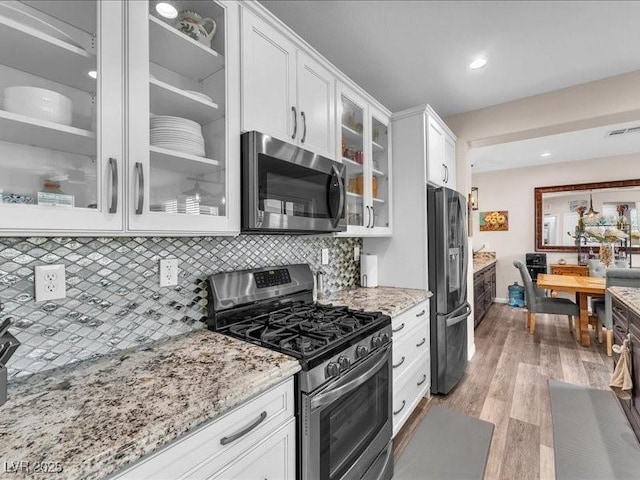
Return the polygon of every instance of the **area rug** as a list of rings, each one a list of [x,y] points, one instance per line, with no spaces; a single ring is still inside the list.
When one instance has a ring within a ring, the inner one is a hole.
[[[483,479],[494,428],[492,423],[473,418],[439,406],[432,406],[416,430],[414,435],[394,467],[394,480],[460,480]]]
[[[600,479],[630,480],[640,478],[640,446],[615,395],[611,391],[598,390],[554,380],[549,381],[554,440],[556,480],[581,480]]]

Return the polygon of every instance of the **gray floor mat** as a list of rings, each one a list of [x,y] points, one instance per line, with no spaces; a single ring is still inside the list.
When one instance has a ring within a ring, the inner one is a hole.
[[[549,379],[553,428],[556,476],[556,480],[623,480],[640,478],[640,446],[613,392],[604,390],[598,390]]]
[[[483,479],[494,428],[493,424],[437,406],[432,406],[418,427],[413,437],[394,467],[394,480],[415,480],[419,479],[442,480],[460,480]]]

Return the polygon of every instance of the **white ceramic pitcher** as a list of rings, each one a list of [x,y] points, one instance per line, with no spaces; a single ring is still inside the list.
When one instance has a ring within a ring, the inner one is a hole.
[[[213,19],[209,18],[204,18],[196,12],[187,10],[180,12],[175,27],[193,39],[209,47],[211,46],[211,42],[215,34],[217,25]]]

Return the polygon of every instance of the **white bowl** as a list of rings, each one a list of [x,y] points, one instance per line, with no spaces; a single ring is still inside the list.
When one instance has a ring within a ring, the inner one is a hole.
[[[4,88],[4,108],[6,111],[44,120],[66,125],[71,125],[72,121],[72,101],[68,98],[56,92],[40,88],[32,87],[17,86]]]

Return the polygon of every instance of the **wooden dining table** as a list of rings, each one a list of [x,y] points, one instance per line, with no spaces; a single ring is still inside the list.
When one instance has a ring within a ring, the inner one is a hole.
[[[580,311],[579,321],[574,329],[577,340],[584,346],[590,346],[590,337],[588,329],[589,322],[588,301],[588,297],[604,297],[606,289],[606,279],[602,277],[579,276],[569,275],[547,274],[538,274],[537,279],[537,288],[547,289],[575,294]]]

